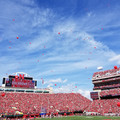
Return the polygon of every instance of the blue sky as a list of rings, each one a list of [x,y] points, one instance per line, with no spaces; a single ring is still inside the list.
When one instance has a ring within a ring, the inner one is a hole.
[[[93,73],[98,71],[96,67],[103,66],[103,70],[112,69],[116,64],[119,68],[120,60],[120,46],[119,48],[120,40],[120,17],[119,13],[120,9],[120,2],[115,0],[18,0],[0,0],[0,79],[0,86],[2,84],[2,80],[3,76],[7,76],[6,73],[11,74],[17,72],[23,72],[27,73],[35,78],[38,82],[38,88],[47,87],[53,87],[55,92],[78,92],[85,96],[89,98],[89,92],[92,91],[93,86],[91,81]],[[40,78],[43,78],[45,82],[43,86]],[[57,86],[53,85],[57,83]],[[16,38],[18,35],[19,39]],[[77,88],[74,87],[77,86]]]

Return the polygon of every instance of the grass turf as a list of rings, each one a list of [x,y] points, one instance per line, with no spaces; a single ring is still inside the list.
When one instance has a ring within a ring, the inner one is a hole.
[[[63,117],[55,118],[57,117],[51,118],[38,118],[34,120],[120,120],[120,117],[111,117],[107,116],[109,117],[101,116],[66,116],[68,117]]]

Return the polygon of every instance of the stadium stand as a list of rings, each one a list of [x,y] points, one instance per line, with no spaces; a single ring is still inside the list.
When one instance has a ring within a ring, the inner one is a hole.
[[[117,102],[119,102],[120,100],[120,99],[116,98],[114,99],[108,99],[94,100],[86,110],[86,112],[97,112],[102,114],[107,113],[119,113],[120,111],[120,107],[117,106]]]
[[[117,104],[120,100],[120,68],[116,69],[98,72],[94,73],[93,76],[92,81],[94,85],[93,92],[90,93],[91,97],[93,101],[90,100],[78,93],[56,93],[56,94],[52,92],[52,89],[39,89],[35,86],[37,86],[37,81],[33,80],[33,78],[31,77],[19,75],[18,78],[12,75],[7,78],[3,78],[3,83],[1,88],[0,86],[0,114],[6,115],[4,114],[11,115],[22,114],[27,116],[41,115],[45,113],[49,115],[50,113],[55,115],[62,114],[66,116],[67,111],[68,112],[74,112],[85,113],[94,112],[95,114],[98,113],[97,115],[104,115],[107,113],[114,113],[118,115],[120,111],[120,107],[117,106]],[[15,84],[12,83],[14,83],[18,86],[12,86]]]
[[[16,111],[22,112],[24,114],[39,114],[41,111],[42,113],[41,108],[45,108],[48,114],[50,112],[55,112],[60,111],[58,112],[65,111],[84,111],[84,110],[91,102],[90,100],[84,97],[80,94],[76,93],[65,93],[51,94],[47,94],[41,93],[43,94],[37,93],[20,93],[6,92],[4,98],[2,95],[2,91],[0,94],[0,113],[15,114]]]
[[[119,89],[120,84],[113,84],[111,85],[103,85],[96,87],[94,87],[94,89],[98,89],[109,88],[113,88],[118,87]]]
[[[109,95],[115,96],[116,95],[120,95],[120,89],[119,88],[117,89],[113,89],[101,91],[100,94],[101,97]]]
[[[88,106],[90,107],[86,108],[85,112],[91,112],[100,113],[102,115],[106,115],[104,114],[108,113],[116,115],[120,115],[119,113],[120,111],[120,107],[117,106],[117,104],[120,100],[120,67],[116,69],[113,69],[104,71],[96,72],[93,74],[92,81],[94,85],[93,92],[91,92],[91,97],[93,100],[93,102]]]

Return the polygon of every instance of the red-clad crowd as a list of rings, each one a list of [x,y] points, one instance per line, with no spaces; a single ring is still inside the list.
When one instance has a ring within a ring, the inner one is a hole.
[[[115,89],[105,90],[104,90],[100,92],[100,96],[102,97],[108,95],[120,95],[120,88]]]
[[[120,107],[117,106],[117,104],[120,100],[120,98],[116,98],[114,99],[108,99],[94,100],[86,110],[86,112],[98,112],[102,114],[107,113],[119,113],[120,111]]]
[[[24,114],[40,114],[38,113],[43,112],[41,108],[44,108],[45,111],[47,111],[47,113],[52,112],[56,112],[73,111],[84,111],[86,107],[88,107],[91,102],[90,100],[82,96],[81,94],[77,93],[65,93],[49,94],[31,93],[20,93],[6,92],[4,96],[1,95],[3,94],[1,91],[0,96],[0,113],[15,114],[16,112],[17,111],[22,112]]]
[[[120,72],[120,67],[116,69],[112,69],[104,71],[96,72],[93,74],[93,78],[98,77],[99,79],[99,77],[103,78],[104,77],[109,77],[107,76],[111,77],[115,75],[116,75],[120,74],[119,70]]]
[[[107,85],[95,86],[94,89],[98,89],[107,88],[111,88],[120,87],[120,86],[119,82],[118,84]]]

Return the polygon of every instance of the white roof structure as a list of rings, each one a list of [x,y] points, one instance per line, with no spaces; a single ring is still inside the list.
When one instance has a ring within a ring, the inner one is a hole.
[[[24,75],[24,77],[29,77],[31,76],[26,73],[22,72],[17,72],[12,74],[13,75],[25,74]]]

